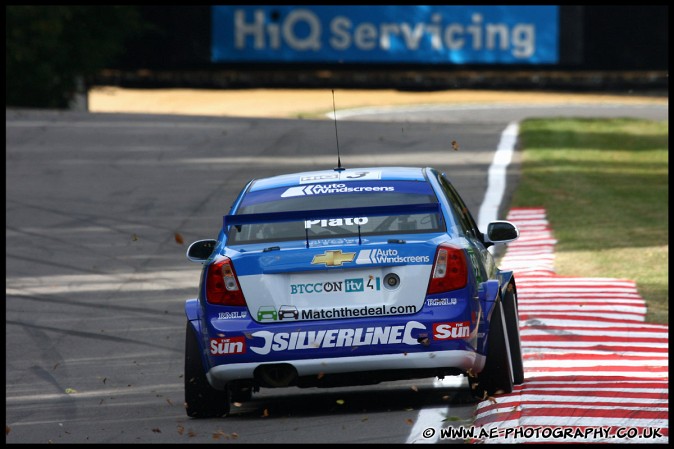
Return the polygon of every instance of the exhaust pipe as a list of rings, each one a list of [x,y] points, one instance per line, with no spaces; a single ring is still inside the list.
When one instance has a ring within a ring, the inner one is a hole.
[[[297,381],[298,375],[297,371],[294,366],[287,364],[265,364],[257,367],[254,372],[254,377],[260,384],[262,386],[270,388],[277,387],[285,387],[294,385]]]

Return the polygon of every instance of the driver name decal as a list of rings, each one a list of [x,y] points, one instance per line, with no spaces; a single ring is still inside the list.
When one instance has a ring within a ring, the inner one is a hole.
[[[309,220],[305,220],[305,229],[311,229],[312,225],[317,225],[322,228],[329,227],[338,227],[347,225],[363,225],[368,223],[368,217],[356,217],[354,218],[337,218],[329,219]]]

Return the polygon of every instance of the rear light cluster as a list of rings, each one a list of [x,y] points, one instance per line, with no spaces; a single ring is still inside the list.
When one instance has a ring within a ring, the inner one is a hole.
[[[467,285],[468,269],[464,252],[462,249],[446,244],[442,244],[437,247],[436,255],[428,287],[427,294],[432,294],[445,292],[462,288]]]
[[[240,288],[231,260],[228,257],[212,263],[208,268],[206,284],[206,298],[208,303],[215,304],[233,306],[246,306],[245,298]]]

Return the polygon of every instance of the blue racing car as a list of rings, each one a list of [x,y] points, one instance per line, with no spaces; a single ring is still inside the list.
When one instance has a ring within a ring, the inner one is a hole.
[[[197,298],[186,300],[185,399],[188,417],[214,417],[228,414],[231,402],[246,402],[259,388],[366,385],[395,380],[466,375],[476,397],[511,392],[514,384],[522,384],[524,376],[520,343],[515,279],[512,272],[499,270],[487,248],[493,244],[511,242],[520,236],[516,226],[506,221],[493,221],[482,234],[448,176],[432,168],[390,167],[339,169],[299,173],[252,180],[244,187],[225,217],[217,239],[200,240],[189,245],[187,259],[204,264]]]

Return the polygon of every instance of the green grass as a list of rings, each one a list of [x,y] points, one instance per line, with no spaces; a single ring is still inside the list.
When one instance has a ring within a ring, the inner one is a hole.
[[[520,140],[522,148],[522,174],[510,207],[544,207],[556,241],[555,273],[565,276],[604,277],[634,280],[648,307],[646,322],[668,324],[668,123],[633,119],[576,119],[556,118],[524,120],[520,127]]]

